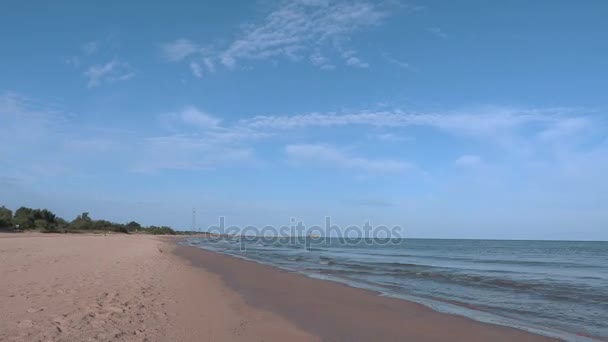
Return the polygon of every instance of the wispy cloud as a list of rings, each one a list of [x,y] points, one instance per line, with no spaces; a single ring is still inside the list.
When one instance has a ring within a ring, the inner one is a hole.
[[[216,128],[221,120],[199,110],[195,107],[191,106],[188,106],[179,114],[181,118],[185,123],[194,125],[198,127],[205,128]]]
[[[84,73],[88,80],[87,86],[90,88],[98,86],[104,83],[109,83],[128,80],[132,78],[136,75],[135,69],[127,63],[116,60],[112,60],[109,63],[93,65],[87,69]]]
[[[201,65],[196,62],[191,62],[189,66],[190,66],[191,71],[195,77],[200,78],[202,78],[203,74],[203,69]]]
[[[97,125],[89,127],[78,116],[68,114],[46,102],[30,98],[11,92],[0,94],[0,126],[12,134],[0,136],[0,177],[16,177],[30,181],[58,176],[85,177],[98,171],[100,160],[106,160],[114,168],[142,172],[155,172],[165,169],[215,169],[239,163],[255,164],[254,149],[250,142],[265,136],[265,134],[235,127],[221,127],[221,120],[193,106],[187,106],[183,110],[163,115],[167,120],[174,120],[174,127],[167,126],[166,134],[153,135],[139,134]],[[10,146],[20,146],[16,150]]]
[[[361,0],[349,1],[298,0],[294,1],[282,1],[259,22],[249,24],[233,41],[223,48],[204,49],[196,43],[184,38],[161,45],[163,56],[169,61],[176,62],[192,57],[195,61],[202,60],[208,71],[214,72],[216,62],[232,69],[242,61],[277,59],[281,58],[293,61],[307,60],[322,69],[329,70],[335,68],[336,63],[329,58],[335,56],[348,66],[363,68],[370,66],[357,55],[353,48],[345,48],[355,34],[368,28],[381,24],[390,13],[387,9],[388,4]]]
[[[253,149],[249,147],[239,146],[231,146],[212,143],[198,135],[179,135],[174,135],[146,138],[143,143],[140,155],[131,167],[131,171],[147,173],[165,169],[185,170],[208,169],[216,169],[224,166],[228,164],[235,164],[247,162],[251,163],[255,162]]]
[[[344,58],[346,64],[350,66],[362,68],[366,68],[369,67],[369,64],[363,61],[358,57],[356,56],[356,52],[352,50],[347,50],[342,53],[342,57]]]
[[[206,67],[208,72],[213,73],[217,70],[216,69],[215,64],[211,58],[205,58],[204,57],[203,62]]]
[[[406,135],[387,132],[385,132],[381,133],[369,134],[369,138],[380,141],[385,142],[394,143],[398,143],[410,141],[410,142],[414,140],[412,137]]]
[[[70,121],[70,116],[49,105],[28,97],[12,92],[0,93],[0,126],[7,134],[0,134],[0,174],[13,177],[26,178],[34,171],[30,166],[35,163],[44,164],[53,152],[46,153],[40,156],[36,155],[42,150],[57,143],[61,139],[54,133]],[[37,158],[31,158],[34,154]],[[24,162],[24,158],[29,159]]]
[[[11,134],[0,134],[0,175],[8,177],[17,177],[24,180],[30,180],[43,176],[64,175],[72,175],[71,166],[63,165],[59,146],[66,135],[65,129],[72,121],[73,117],[59,109],[54,105],[12,92],[6,92],[0,95],[0,125],[5,131]]]
[[[166,43],[161,45],[161,50],[164,57],[169,61],[174,62],[178,62],[191,55],[195,53],[200,49],[198,45],[189,40],[184,38],[180,38],[172,42]]]
[[[515,109],[490,107],[482,109],[441,113],[410,113],[398,110],[346,112],[342,113],[314,113],[285,116],[257,116],[247,119],[232,121],[208,113],[194,106],[185,106],[181,110],[161,115],[164,132],[148,135],[93,130],[75,122],[77,119],[44,103],[13,93],[5,93],[0,96],[0,125],[12,134],[0,137],[1,164],[9,165],[14,171],[2,175],[13,177],[20,174],[34,174],[48,166],[61,164],[64,170],[87,168],[82,159],[94,153],[112,152],[111,158],[132,170],[153,172],[164,169],[198,169],[219,168],[226,164],[256,163],[256,150],[270,140],[275,145],[285,146],[283,152],[291,161],[300,165],[318,165],[353,170],[355,174],[398,173],[414,169],[413,164],[420,160],[407,161],[397,158],[393,150],[387,148],[388,158],[379,158],[368,149],[361,146],[346,146],[343,138],[335,139],[336,133],[342,137],[360,137],[361,132],[374,133],[374,141],[366,141],[379,149],[402,144],[405,136],[409,143],[424,146],[425,136],[417,137],[415,127],[435,130],[446,143],[477,139],[482,143],[483,149],[462,151],[459,157],[452,157],[441,162],[460,167],[491,165],[487,160],[510,158],[522,166],[552,168],[573,174],[587,174],[578,165],[592,165],[604,151],[579,162],[581,154],[602,139],[607,124],[581,111],[562,109]],[[24,155],[35,154],[41,145],[53,152],[39,156],[37,169],[17,170],[13,165],[19,165]],[[488,149],[501,155],[488,159],[484,154]],[[7,147],[19,144],[21,153],[16,153]],[[518,149],[532,151],[524,154],[512,153]],[[321,128],[331,128],[327,136]],[[79,148],[70,147],[76,142]]]
[[[417,72],[419,70],[418,69],[406,61],[397,59],[386,53],[382,54],[382,55],[386,61],[399,67],[405,69],[409,70],[413,72]]]
[[[309,129],[330,128],[334,131],[343,127],[345,131],[349,131],[348,127],[362,129],[381,128],[384,137],[408,136],[410,132],[417,132],[416,128],[425,128],[434,130],[448,139],[459,139],[476,140],[486,146],[492,146],[511,155],[516,155],[520,158],[532,158],[550,153],[552,158],[563,152],[557,148],[576,147],[587,141],[592,141],[594,128],[592,122],[598,124],[597,120],[592,120],[589,113],[584,111],[564,108],[527,109],[492,107],[487,107],[460,111],[437,113],[410,113],[399,110],[366,111],[338,113],[313,113],[285,116],[257,116],[239,121],[238,126],[254,130],[285,135],[290,130],[301,132]]]
[[[284,150],[290,161],[300,164],[303,163],[313,163],[317,164],[356,170],[374,173],[402,173],[412,169],[412,165],[405,161],[390,159],[369,159],[362,157],[351,155],[332,146],[312,144],[298,144],[294,145],[287,145]]]
[[[220,119],[191,106],[179,112],[162,115],[165,125],[175,132],[188,132],[204,133],[206,139],[225,142],[248,141],[273,137],[280,139],[289,139],[294,136],[291,131],[306,135],[309,129],[319,133],[319,128],[344,129],[345,132],[355,132],[350,128],[374,129],[367,134],[377,141],[396,143],[417,141],[415,136],[409,135],[417,128],[429,128],[453,138],[474,139],[495,145],[513,152],[526,154],[538,144],[553,145],[560,142],[569,144],[587,137],[599,123],[584,111],[564,108],[526,109],[495,107],[487,107],[460,111],[437,113],[411,113],[396,109],[392,110],[314,113],[294,115],[264,115],[223,123]],[[404,130],[413,129],[409,132]]]
[[[366,27],[378,24],[389,14],[374,3],[361,1],[347,2],[308,1],[283,2],[283,4],[266,16],[262,23],[252,25],[219,56],[224,65],[232,67],[240,60],[255,59],[265,59],[277,57],[285,57],[293,60],[320,49],[334,48],[345,43],[349,36]]]
[[[251,144],[258,139],[268,136],[264,133],[254,131],[243,127],[223,126],[220,119],[201,110],[194,106],[186,106],[182,111],[160,114],[160,120],[164,127],[173,133],[158,136],[145,138],[141,143],[141,148],[130,169],[135,172],[151,173],[166,169],[193,170],[204,170],[215,169],[230,165],[245,163],[249,165],[256,165],[255,151]]]
[[[172,132],[172,135],[179,134],[195,135],[206,141],[218,144],[236,144],[268,137],[272,135],[271,133],[239,125],[223,125],[219,118],[203,111],[194,106],[187,106],[180,111],[161,114],[159,117],[161,124],[168,130]]]
[[[427,31],[438,37],[443,39],[447,39],[449,36],[439,27],[431,27],[427,28]]]
[[[74,67],[78,68],[85,62],[89,61],[93,58],[100,55],[105,58],[112,54],[119,46],[117,34],[109,34],[102,38],[88,41],[80,45],[78,53],[65,59],[66,63]]]
[[[346,59],[346,63],[347,65],[356,67],[365,68],[369,67],[369,64],[365,62],[361,61],[358,57],[356,57],[353,56]]]
[[[8,91],[0,94],[0,119],[3,123],[7,124],[14,121],[23,121],[24,124],[29,123],[36,123],[36,125],[53,125],[62,123],[68,120],[69,116],[50,105],[28,97],[21,95],[17,93]]]
[[[456,166],[465,168],[474,167],[479,165],[482,163],[482,159],[480,156],[476,155],[463,155],[455,160],[455,162],[454,162]]]
[[[98,41],[91,41],[82,45],[81,48],[86,55],[91,55],[96,53],[100,49],[101,43]]]
[[[553,141],[563,139],[571,138],[579,133],[591,128],[594,125],[592,121],[585,117],[574,117],[570,118],[567,118],[556,123],[538,133],[538,138],[545,141]]]
[[[310,57],[310,62],[315,66],[319,67],[320,69],[327,70],[331,70],[335,69],[335,65],[333,64],[332,63],[330,59],[326,57],[318,51],[315,51]]]
[[[108,34],[105,38],[89,41],[80,45],[78,54],[65,59],[65,63],[78,70],[87,78],[87,87],[92,88],[99,86],[105,83],[110,83],[129,80],[136,76],[136,70],[131,64],[114,57],[119,45],[116,34]]]
[[[461,112],[431,113],[410,113],[400,110],[364,111],[341,113],[330,112],[326,113],[312,113],[287,116],[258,116],[248,119],[242,120],[241,124],[252,127],[275,129],[282,129],[308,127],[324,127],[354,125],[366,125],[380,127],[394,127],[427,126],[450,131],[474,134],[493,134],[500,130],[513,128],[530,123],[544,123],[548,124],[559,122],[564,116],[559,114],[571,112],[566,109],[559,108],[551,109],[525,109],[490,107]]]

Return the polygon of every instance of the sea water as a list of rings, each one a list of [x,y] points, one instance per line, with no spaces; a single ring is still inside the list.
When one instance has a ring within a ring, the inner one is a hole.
[[[283,239],[224,237],[213,239],[189,239],[188,244],[274,266],[313,277],[341,282],[353,286],[376,291],[384,295],[416,301],[439,311],[467,316],[480,321],[510,326],[571,341],[595,341],[608,339],[608,242],[526,241],[409,239],[391,240],[342,240],[337,238],[303,239]]]

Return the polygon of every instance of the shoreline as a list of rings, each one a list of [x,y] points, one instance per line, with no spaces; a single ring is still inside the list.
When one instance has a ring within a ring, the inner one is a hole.
[[[426,298],[400,294],[396,294],[388,292],[384,289],[369,287],[362,285],[354,284],[343,278],[319,274],[309,274],[295,270],[282,267],[243,256],[224,253],[201,247],[192,246],[187,244],[183,246],[193,247],[208,252],[214,253],[268,267],[279,271],[322,281],[328,281],[332,283],[367,292],[377,296],[385,297],[420,305],[435,312],[447,315],[460,317],[484,324],[514,329],[528,333],[561,341],[574,342],[601,342],[608,341],[597,336],[572,333],[552,328],[534,325],[512,317],[502,316],[489,311],[485,311],[464,303],[436,298]],[[187,243],[189,238],[184,238],[181,242]]]
[[[376,292],[332,281],[317,279],[244,259],[181,244],[185,237],[111,234],[65,234],[55,235],[27,233],[23,234],[0,234],[0,333],[0,341],[267,341],[367,341],[371,340],[392,341],[557,341],[551,338],[512,328],[479,322],[468,318],[437,312],[422,304],[380,295]]]
[[[226,285],[243,296],[247,304],[258,309],[275,312],[293,323],[301,329],[329,341],[351,340],[418,341],[559,341],[557,339],[540,335],[514,328],[475,321],[469,318],[438,312],[422,304],[411,301],[381,295],[374,291],[352,287],[342,283],[309,277],[305,275],[287,271],[276,267],[187,245],[179,245],[175,250],[176,254],[190,261],[193,265],[219,275]]]

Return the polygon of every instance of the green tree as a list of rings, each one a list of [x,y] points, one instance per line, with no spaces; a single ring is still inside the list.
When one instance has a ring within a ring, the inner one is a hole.
[[[56,231],[59,227],[59,218],[52,212],[46,209],[33,209],[25,207],[21,207],[16,211],[13,219],[13,223],[19,226],[20,229],[40,229],[48,231]]]
[[[80,215],[79,215],[71,222],[70,227],[71,229],[76,230],[89,230],[94,228],[93,223],[90,217],[88,212],[85,212]]]
[[[69,223],[65,220],[63,218],[57,217],[56,220],[56,230],[60,232],[67,232],[69,229]]]
[[[0,228],[8,228],[13,226],[13,214],[11,210],[3,206],[1,207],[0,208]]]
[[[126,225],[126,229],[129,231],[136,231],[141,229],[142,228],[140,224],[134,221],[132,221],[127,224]]]
[[[21,207],[17,209],[14,215],[13,222],[14,224],[19,226],[20,229],[31,229],[35,228],[34,221],[33,209],[25,207]]]
[[[176,233],[172,228],[165,226],[160,227],[156,226],[150,226],[141,230],[144,231],[150,234],[157,235],[175,235]]]

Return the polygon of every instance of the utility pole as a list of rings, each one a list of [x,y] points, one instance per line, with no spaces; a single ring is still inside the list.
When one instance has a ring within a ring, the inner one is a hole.
[[[198,231],[200,232],[200,230],[197,230],[196,223],[196,210],[194,207],[192,210],[192,221],[191,230],[195,232]]]

